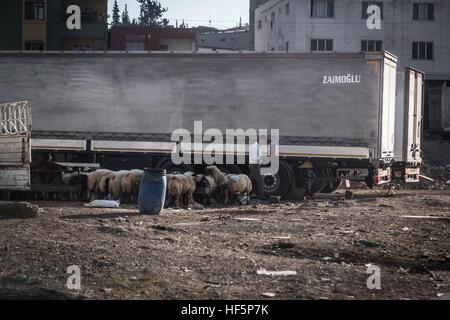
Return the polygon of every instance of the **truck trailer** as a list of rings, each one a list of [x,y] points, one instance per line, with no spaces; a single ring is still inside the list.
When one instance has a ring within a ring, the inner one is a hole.
[[[287,198],[337,190],[342,179],[364,181],[371,187],[400,178],[409,182],[420,173],[420,158],[412,164],[406,159],[396,157],[396,139],[409,142],[410,137],[396,136],[396,106],[397,58],[388,52],[347,54],[335,53],[314,54],[296,53],[168,53],[155,52],[127,53],[10,52],[0,54],[0,101],[30,101],[33,107],[33,125],[31,144],[34,156],[45,157],[68,167],[82,167],[91,164],[115,170],[149,167],[165,169],[169,172],[202,171],[203,165],[175,165],[170,158],[176,144],[171,138],[172,131],[183,128],[192,132],[194,121],[202,121],[204,128],[229,129],[280,129],[279,154],[280,166],[277,174],[265,176],[265,191],[270,195],[280,195]],[[408,122],[408,130],[400,130],[408,135],[422,131],[420,121]],[[247,172],[247,165],[221,165],[222,170],[232,172]],[[408,152],[410,148],[403,141],[398,152]],[[409,112],[409,108],[402,108],[406,117],[420,116]],[[415,143],[415,154],[420,155],[420,144]],[[406,174],[412,165],[415,175]]]

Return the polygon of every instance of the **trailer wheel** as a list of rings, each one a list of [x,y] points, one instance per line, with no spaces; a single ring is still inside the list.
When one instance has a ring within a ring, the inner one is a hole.
[[[325,187],[322,189],[321,193],[327,194],[332,193],[338,190],[341,186],[343,181],[340,179],[336,179],[332,181],[328,181],[325,183]],[[326,174],[328,178],[335,178],[334,174],[332,169],[325,169]]]
[[[264,191],[267,196],[280,196],[286,198],[291,190],[292,182],[294,178],[293,168],[287,163],[281,160],[278,173],[274,175],[268,175],[264,177]]]
[[[10,199],[10,192],[6,190],[0,190],[0,200],[3,201],[9,201]]]
[[[325,186],[326,182],[322,180],[314,180],[317,179],[322,179],[326,178],[326,174],[324,169],[301,169],[301,176],[303,181],[303,185],[306,190],[306,193],[310,196],[312,196],[317,193],[320,193]]]

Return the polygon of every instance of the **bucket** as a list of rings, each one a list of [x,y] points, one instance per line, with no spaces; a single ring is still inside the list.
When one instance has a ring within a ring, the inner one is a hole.
[[[165,200],[167,180],[166,179],[166,170],[144,169],[144,173],[141,179],[140,188],[138,198],[138,205],[140,214],[153,215],[159,215],[163,208]]]

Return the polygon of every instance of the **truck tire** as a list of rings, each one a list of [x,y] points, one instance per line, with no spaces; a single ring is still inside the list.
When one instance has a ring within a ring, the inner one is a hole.
[[[9,201],[10,199],[10,192],[6,190],[0,190],[0,201]]]
[[[274,175],[268,175],[264,177],[264,191],[267,196],[280,196],[285,199],[287,198],[291,189],[294,178],[294,172],[291,166],[286,162],[280,160],[280,164],[278,173]]]
[[[325,186],[326,182],[325,181],[317,180],[313,180],[316,179],[321,179],[326,178],[326,174],[324,170],[325,169],[301,169],[301,175],[303,182],[302,184],[305,190],[307,195],[312,196],[317,193],[320,193]]]
[[[332,181],[328,181],[325,183],[325,187],[322,189],[321,193],[328,194],[332,193],[338,190],[341,186],[343,181],[339,179],[336,179]],[[332,169],[325,169],[326,174],[328,178],[335,178],[334,174]]]

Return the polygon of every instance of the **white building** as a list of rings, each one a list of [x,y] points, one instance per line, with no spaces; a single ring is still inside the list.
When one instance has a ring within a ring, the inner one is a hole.
[[[250,35],[248,25],[242,27],[229,29],[225,30],[210,30],[202,32],[197,32],[196,37],[196,44],[197,48],[223,49],[236,51],[237,50],[250,50]]]
[[[337,0],[268,0],[256,8],[254,13],[255,51],[342,52],[351,52],[387,50],[399,56],[399,67],[412,66],[425,72],[427,81],[426,92],[426,128],[433,130],[440,130],[445,117],[450,117],[450,101],[446,100],[449,95],[450,85],[450,0],[381,0],[377,1]],[[376,4],[381,10],[381,28],[370,30],[367,25],[367,7]]]

